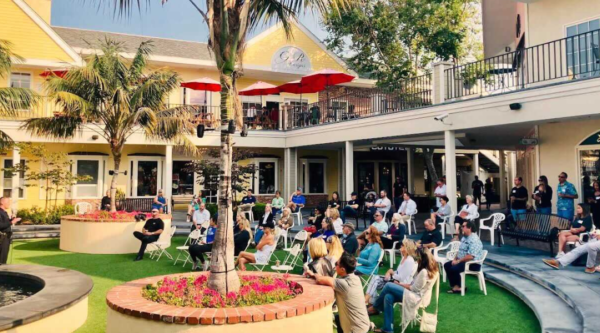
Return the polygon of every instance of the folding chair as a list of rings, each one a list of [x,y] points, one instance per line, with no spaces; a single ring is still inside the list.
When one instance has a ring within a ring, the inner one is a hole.
[[[295,266],[295,262],[297,261],[298,257],[301,252],[301,249],[300,244],[294,244],[288,253],[287,257],[284,259],[283,263],[278,266],[271,266],[272,271],[283,271],[287,273],[291,270],[293,270]]]
[[[278,243],[279,239],[279,235],[277,235],[275,241],[273,248],[273,250],[269,253],[269,257],[266,263],[262,264],[256,263],[249,263],[249,265],[253,267],[262,272],[266,266],[268,266],[270,262],[271,262],[273,257],[278,258],[274,255],[275,249],[276,251],[276,246]]]
[[[415,218],[416,214],[418,214],[418,210],[416,208],[414,213],[410,215],[410,218],[408,222],[407,221],[408,227],[408,234],[411,235],[412,235],[413,228],[414,230],[415,235],[417,232]]]
[[[189,233],[189,235],[186,240],[182,246],[179,246],[175,248],[179,251],[177,258],[175,260],[174,265],[176,265],[182,255],[185,256],[185,259],[181,259],[184,261],[183,266],[184,267],[187,262],[188,262],[190,257],[189,252],[189,246],[196,244],[198,242],[202,235],[201,230],[197,229]]]
[[[156,255],[157,257],[157,261],[159,261],[161,256],[164,254],[166,256],[170,259],[173,260],[173,258],[169,252],[165,250],[167,249],[169,244],[170,244],[170,240],[174,235],[176,231],[177,227],[175,226],[171,226],[171,231],[168,244],[166,241],[161,241],[159,240],[155,242],[148,244],[148,246],[152,246],[154,248],[150,253],[150,258],[153,259]]]
[[[298,220],[298,225],[303,225],[303,219],[301,211],[302,207],[299,207],[298,205],[298,212],[294,212],[293,211],[292,216],[297,218]]]
[[[460,241],[452,241],[448,245],[444,246],[440,246],[433,249],[434,258],[439,265],[442,272],[443,278],[443,282],[446,282],[446,273],[443,267],[445,263],[454,260],[457,254],[458,254],[458,250],[460,246]],[[445,251],[445,255],[440,257],[440,252]]]
[[[364,282],[364,284],[363,288],[366,289],[368,286],[370,281],[374,275],[377,275],[379,266],[381,263],[383,259],[385,252],[383,251],[381,251],[381,253],[378,259],[378,261],[373,271],[368,276],[362,275],[360,275],[360,279]]]
[[[75,214],[77,215],[89,213],[93,211],[92,205],[90,203],[86,202],[79,202],[75,205],[74,210]]]
[[[241,211],[241,214],[246,215],[247,215],[248,221],[251,223],[255,222],[254,221],[253,211],[254,205],[251,205],[250,209],[247,211]]]
[[[451,209],[451,213],[447,216],[443,217],[443,221],[437,224],[440,226],[442,234],[443,240],[446,236],[446,229],[449,228],[451,228],[448,230],[452,231],[451,234],[454,234],[454,230],[451,225],[451,218],[455,216],[455,214]]]
[[[401,253],[399,249],[396,249],[397,244],[402,242],[398,241],[395,241],[392,245],[392,249],[385,249],[384,252],[384,258],[386,253],[387,253],[389,257],[390,267],[392,270],[395,263],[395,258],[397,253]],[[407,238],[405,234],[404,239],[406,239]]]
[[[302,252],[307,244],[308,244],[309,239],[308,232],[304,230],[301,230],[295,235],[290,245],[290,248],[286,248],[282,250],[289,252],[294,245],[295,244],[300,244],[300,251]],[[292,263],[292,264],[297,267],[302,267],[302,260],[298,265],[297,260]],[[299,259],[300,257],[296,258]]]
[[[487,292],[483,269],[483,263],[487,256],[488,251],[484,249],[481,260],[473,260],[465,263],[465,271],[462,273],[460,273],[461,279],[461,296],[464,296],[465,292],[465,279],[466,275],[474,275],[478,277],[480,289],[485,293],[483,294],[487,296]],[[470,270],[470,266],[475,264],[480,264],[480,270],[478,271]]]
[[[276,228],[280,229],[280,234],[284,241],[284,249],[287,249],[288,247],[288,239],[290,235],[289,234],[289,230],[294,227],[295,223],[294,224],[294,220],[292,217],[292,226],[287,229],[284,229],[277,227]],[[290,248],[292,245],[293,244],[290,244]],[[291,243],[291,238],[290,241]]]
[[[505,220],[505,215],[502,213],[494,213],[489,217],[485,219],[480,219],[478,234],[481,236],[481,232],[482,230],[486,230],[490,231],[490,237],[491,245],[493,246],[494,245],[495,237],[494,238],[495,233],[495,229],[500,229],[501,231],[500,223]],[[486,226],[484,222],[489,220],[492,219],[492,225],[490,226]],[[501,241],[502,245],[504,243],[502,234],[500,233]]]

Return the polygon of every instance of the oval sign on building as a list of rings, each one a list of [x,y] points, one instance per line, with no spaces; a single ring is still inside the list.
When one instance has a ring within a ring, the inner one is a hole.
[[[275,52],[272,58],[271,65],[273,71],[296,73],[303,74],[312,72],[310,60],[306,53],[300,48],[293,46],[284,46]]]

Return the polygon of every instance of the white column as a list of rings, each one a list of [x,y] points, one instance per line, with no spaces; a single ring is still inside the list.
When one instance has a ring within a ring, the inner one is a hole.
[[[354,190],[354,171],[353,166],[354,168],[353,149],[353,141],[346,141],[345,144],[345,196],[346,200],[351,200],[351,194]]]
[[[11,201],[11,214],[16,215],[18,208],[19,195],[20,173],[18,172],[14,172],[12,178]],[[16,145],[13,149],[12,165],[14,166],[20,162],[20,149]]]
[[[453,66],[452,62],[446,61],[441,61],[433,64],[432,83],[432,100],[433,104],[439,104],[444,102],[446,95],[446,91],[445,70]]]
[[[414,189],[414,150],[411,148],[407,148],[407,181],[406,179],[409,193],[413,194],[415,190]]]
[[[167,144],[165,154],[165,186],[163,190],[165,196],[167,200],[168,207],[168,212],[171,212],[172,208],[171,206],[172,198],[172,190],[173,178],[172,180],[173,172],[173,146]]]
[[[278,111],[278,126],[279,130],[282,130],[283,128],[282,123],[283,125],[283,112],[281,108],[279,108]]]
[[[477,153],[473,155],[473,166],[474,176],[479,176],[480,172],[479,167],[479,153]]]
[[[286,148],[284,154],[284,193],[283,195],[286,201],[289,196],[295,190],[297,181],[297,175],[296,171],[297,167],[296,148]]]
[[[444,134],[445,140],[445,152],[446,174],[446,184],[447,188],[446,192],[449,199],[452,210],[456,213],[458,212],[457,207],[457,195],[456,191],[457,187],[456,166],[455,139],[455,132],[451,130],[446,130]]]
[[[504,150],[500,150],[499,152],[499,156],[500,184],[500,207],[502,208],[506,208],[507,192],[507,185],[505,180],[506,176],[506,172],[505,168],[506,164],[505,158],[505,154]]]

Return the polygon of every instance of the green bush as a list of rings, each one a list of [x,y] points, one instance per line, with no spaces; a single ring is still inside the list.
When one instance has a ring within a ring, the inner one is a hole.
[[[206,204],[206,208],[210,213],[210,217],[215,216],[215,213],[216,215],[218,211],[218,207],[217,204]]]
[[[42,208],[35,206],[31,208],[27,209],[19,209],[16,216],[21,218],[23,224],[60,224],[61,217],[67,215],[74,215],[74,209],[73,205],[64,205],[51,208],[46,212]]]

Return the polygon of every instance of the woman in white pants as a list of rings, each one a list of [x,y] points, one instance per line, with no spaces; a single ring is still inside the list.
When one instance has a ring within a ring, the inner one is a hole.
[[[374,276],[369,283],[366,293],[365,298],[367,304],[374,304],[380,290],[382,289],[386,282],[390,282],[394,280],[403,283],[410,284],[417,269],[416,259],[416,252],[417,248],[415,242],[409,239],[404,239],[402,246],[400,249],[402,255],[402,259],[396,271],[389,269],[384,276]]]
[[[575,248],[558,259],[543,259],[544,263],[553,268],[557,269],[568,266],[578,258],[586,253],[588,254],[586,265],[585,273],[593,274],[595,272],[600,270],[600,266],[596,267],[595,268],[597,255],[600,250],[600,234],[596,233],[592,233],[588,242]]]

